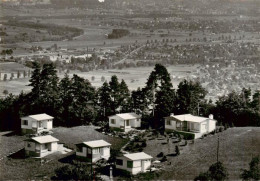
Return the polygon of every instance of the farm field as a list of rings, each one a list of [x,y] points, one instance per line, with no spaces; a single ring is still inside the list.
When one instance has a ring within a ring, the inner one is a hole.
[[[248,169],[248,164],[253,156],[256,156],[260,154],[260,129],[255,127],[245,127],[241,128],[231,128],[223,132],[208,136],[203,139],[197,139],[194,144],[190,143],[186,146],[180,146],[181,153],[178,157],[170,155],[175,153],[175,147],[174,143],[166,144],[167,143],[166,139],[162,140],[153,140],[147,141],[147,146],[143,151],[151,155],[155,158],[162,151],[165,155],[170,154],[167,157],[168,161],[162,165],[163,170],[160,179],[167,180],[193,180],[201,172],[205,172],[208,170],[209,166],[216,162],[217,156],[217,141],[219,135],[219,161],[223,162],[224,166],[227,168],[229,175],[229,179],[234,180],[238,180],[242,169]],[[171,162],[171,165],[168,163]]]
[[[124,79],[128,86],[129,90],[135,90],[139,87],[144,87],[147,80],[150,74],[154,67],[142,67],[138,68],[128,68],[120,70],[116,69],[104,70],[97,70],[88,72],[70,71],[69,75],[71,78],[73,74],[76,74],[89,80],[93,86],[97,88],[102,86],[103,82],[101,81],[101,77],[104,76],[106,81],[110,82],[111,76],[116,75],[120,81]],[[171,75],[172,81],[174,88],[177,88],[178,83],[185,78],[189,78],[193,73],[197,71],[198,65],[178,65],[174,66],[167,66],[168,71]],[[10,93],[17,95],[22,91],[27,92],[31,90],[31,87],[27,86],[29,83],[29,78],[27,77],[25,78],[15,79],[11,81],[0,81],[0,95],[3,96],[3,91],[6,90]],[[5,72],[9,72],[8,76],[10,76],[10,72],[14,72],[16,78],[17,68],[13,68],[17,66],[16,62],[13,66],[9,66],[5,68]],[[64,72],[57,75],[61,78],[65,77],[64,76]],[[95,78],[92,82],[92,77],[93,75]],[[3,72],[2,77],[3,79]]]
[[[68,157],[75,152],[71,152],[66,154],[56,153],[47,156],[43,158],[43,164],[41,164],[40,159],[28,158],[24,158],[12,156],[4,159],[0,161],[1,166],[0,169],[0,180],[30,180],[34,179],[39,180],[39,179],[48,180],[54,175],[54,170],[66,164],[62,159]],[[65,128],[59,127],[53,129],[53,136],[59,139],[60,143],[64,143],[65,146],[74,147],[74,144],[84,141],[89,141],[97,139],[103,139],[110,142],[112,144],[112,148],[118,149],[122,147],[126,142],[125,140],[119,138],[115,138],[104,135],[96,131],[94,127],[86,126],[79,126],[81,127]],[[7,151],[11,152],[15,149],[14,145],[16,144],[22,146],[23,144],[22,139],[17,136],[11,136],[7,137],[2,133],[0,136],[1,145],[4,145],[5,150],[0,149],[0,154],[5,153],[5,155]]]

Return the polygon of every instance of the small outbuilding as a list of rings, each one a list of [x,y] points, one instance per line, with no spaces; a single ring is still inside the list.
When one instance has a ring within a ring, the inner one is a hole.
[[[136,114],[137,113],[121,113],[123,114],[118,114],[110,116],[109,117],[109,126],[112,130],[113,129],[117,128],[125,132],[127,132],[131,130],[133,128],[137,128],[141,127],[141,116]]]
[[[95,162],[102,158],[106,160],[108,160],[110,156],[110,150],[111,144],[103,140],[97,140],[93,141],[85,142],[77,144],[76,145],[76,156],[82,158],[86,158],[84,159],[88,160],[92,162]]]
[[[41,157],[40,158],[55,152],[58,150],[58,142],[59,140],[54,137],[50,135],[46,135],[48,136],[43,136],[33,137],[29,139],[24,140],[25,148],[25,152],[26,156],[39,157]]]
[[[153,157],[143,152],[139,152],[137,153],[125,154],[122,156],[121,157],[117,157],[116,162],[116,168],[121,169],[128,171],[132,174],[135,175],[139,173],[148,171],[151,166],[151,161]]]
[[[21,131],[23,135],[26,134],[33,134],[38,133],[44,131],[48,131],[53,128],[53,120],[55,118],[44,113],[42,114],[31,115],[24,117],[22,117],[21,120]]]

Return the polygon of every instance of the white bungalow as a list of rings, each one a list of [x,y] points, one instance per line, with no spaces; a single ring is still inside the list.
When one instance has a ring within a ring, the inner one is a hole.
[[[149,155],[143,152],[140,152],[138,153],[124,154],[123,156],[119,157],[117,157],[116,162],[116,168],[117,168],[129,171],[130,173],[134,175],[139,173],[142,172],[146,172],[151,166],[151,162],[152,156]]]
[[[110,116],[109,117],[109,127],[113,129],[114,128],[119,128],[125,132],[127,132],[131,130],[132,128],[136,128],[141,127],[141,116],[138,115],[134,113],[124,113],[122,114],[118,114]]]
[[[104,158],[104,159],[108,160],[110,156],[110,148],[111,144],[103,140],[98,140],[94,141],[85,142],[77,144],[76,145],[76,156],[83,158],[87,159],[85,160],[90,160],[91,162],[95,162],[99,160],[100,159]]]
[[[59,140],[54,137],[50,135],[46,135],[48,136],[41,136],[35,137],[25,140],[24,139],[25,149],[25,154],[28,156],[36,157],[40,157],[40,158],[50,154],[57,151],[58,149],[58,142]]]
[[[184,132],[190,132],[195,134],[195,138],[197,138],[201,136],[206,133],[208,133],[215,130],[217,121],[213,119],[213,115],[211,113],[208,118],[206,117],[194,116],[190,114],[176,115],[172,114],[168,117],[165,117],[165,130],[168,131],[172,131],[172,130]]]
[[[21,120],[21,128],[22,134],[27,134],[38,133],[42,131],[47,131],[53,128],[53,117],[48,115],[44,113],[45,114],[29,115],[31,116],[22,117]]]

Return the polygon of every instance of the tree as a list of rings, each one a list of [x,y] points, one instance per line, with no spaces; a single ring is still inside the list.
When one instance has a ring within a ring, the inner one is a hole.
[[[60,124],[64,126],[69,125],[70,125],[70,116],[69,112],[71,103],[73,99],[70,93],[71,87],[71,83],[72,83],[70,79],[69,78],[68,74],[66,73],[63,79],[62,78],[58,85],[59,93],[59,107],[61,108],[57,110],[59,110],[60,118]]]
[[[6,97],[7,96],[9,92],[7,91],[9,90],[4,90],[3,93]]]
[[[101,78],[102,83],[103,82],[105,81],[105,77],[103,75]]]
[[[147,106],[148,108],[147,102],[145,98],[146,97],[145,92],[143,89],[138,88],[137,90],[132,91],[131,96],[131,108],[138,114],[144,114],[144,111]]]
[[[17,73],[17,77],[19,80],[20,76],[20,71],[18,71]]]
[[[193,114],[197,114],[197,110],[200,102],[205,98],[207,91],[203,88],[199,82],[196,82],[184,80],[185,81],[180,82],[178,86],[176,102],[175,104],[176,106],[176,112],[180,114],[189,113]]]
[[[70,120],[74,120],[72,121],[70,126],[83,125],[87,125],[94,121],[96,115],[96,111],[94,108],[96,102],[95,97],[96,99],[96,93],[94,87],[92,87],[89,81],[74,74],[71,80],[70,96],[73,98],[70,107]]]
[[[7,74],[4,74],[4,76],[3,80],[6,81],[7,81]]]
[[[259,156],[255,156],[257,157],[252,158],[251,162],[249,164],[249,170],[243,170],[242,174],[240,176],[241,179],[246,180],[260,180],[260,160]]]
[[[28,75],[27,74],[25,70],[24,70],[23,74],[24,78]],[[29,74],[28,77],[30,77]]]
[[[121,92],[119,100],[120,105],[123,112],[127,112],[131,109],[129,109],[130,105],[129,106],[130,98],[130,92],[127,85],[123,79],[122,80],[119,86],[120,86],[120,92]]]
[[[95,76],[92,76],[91,79],[93,82],[95,80]]]
[[[199,173],[201,174],[194,179],[194,180],[199,181],[197,180],[202,180],[219,181],[228,180],[228,173],[226,169],[223,165],[222,162],[217,162],[213,164],[212,164],[207,172],[203,173]]]
[[[172,85],[170,75],[167,70],[164,66],[160,64],[156,64],[154,69],[149,76],[149,77],[147,81],[145,89],[142,90],[145,91],[145,95],[146,95],[145,99],[147,99],[149,106],[149,104],[153,106],[155,119],[154,120],[153,126],[157,128],[159,128],[163,126],[163,117],[166,116],[172,112],[174,106],[175,92],[172,87]]]
[[[112,101],[110,94],[110,88],[107,82],[104,82],[102,86],[99,88],[98,93],[98,100],[101,112],[100,114],[104,116],[105,117],[111,115],[112,111],[111,109]]]
[[[222,162],[218,162],[210,166],[209,171],[210,178],[213,180],[221,181],[223,180],[227,180],[228,178],[228,174],[226,169],[223,165]]]
[[[55,180],[92,180],[92,175],[91,170],[87,164],[82,162],[83,163],[78,163],[71,165],[66,165],[62,167],[56,169],[55,172],[56,177]],[[98,177],[97,179],[99,179]]]
[[[110,82],[109,83],[110,91],[111,101],[112,99],[111,108],[114,115],[116,113],[116,109],[119,108],[120,104],[120,99],[121,95],[120,88],[120,82],[119,84],[118,79],[116,75],[113,75],[111,78]]]

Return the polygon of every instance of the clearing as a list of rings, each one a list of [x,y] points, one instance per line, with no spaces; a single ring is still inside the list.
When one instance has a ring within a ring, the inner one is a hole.
[[[64,158],[68,157],[75,152],[71,152],[66,154],[56,153],[52,154],[40,159],[30,158],[22,158],[22,151],[14,154],[9,157],[5,157],[0,160],[0,170],[1,180],[50,180],[53,175],[54,177],[54,170],[67,164],[64,160]],[[75,147],[74,144],[84,141],[89,141],[99,139],[104,139],[112,144],[112,148],[119,149],[128,141],[123,139],[112,137],[105,135],[96,131],[95,127],[89,126],[80,126],[78,127],[68,128],[58,127],[53,129],[53,136],[59,139],[60,143],[64,143],[64,145],[73,148]],[[17,147],[23,148],[23,141],[22,141],[25,137],[10,135],[6,136],[7,132],[2,132],[0,135],[0,145],[1,143],[0,155],[7,155],[14,151],[17,151]],[[44,162],[41,165],[41,160]]]

